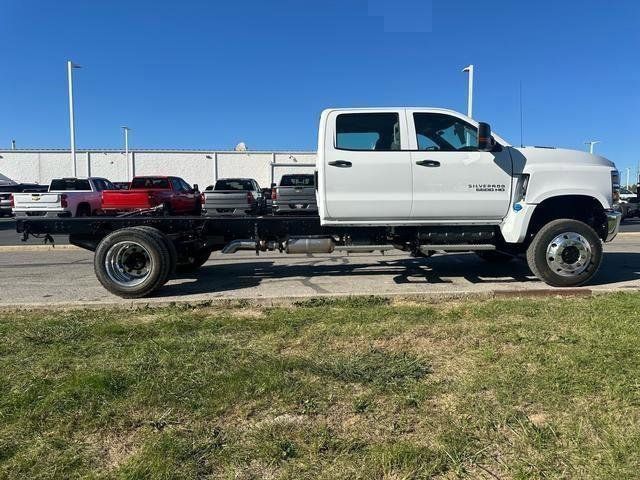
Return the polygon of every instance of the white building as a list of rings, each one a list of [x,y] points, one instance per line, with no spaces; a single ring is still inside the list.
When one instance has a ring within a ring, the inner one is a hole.
[[[98,176],[107,178],[113,181],[128,181],[133,175],[173,175],[182,177],[190,184],[198,184],[202,189],[214,183],[218,178],[233,177],[247,177],[256,179],[261,187],[269,187],[271,183],[278,182],[283,173],[313,173],[316,159],[315,152],[291,152],[178,150],[134,150],[129,152],[128,163],[123,150],[85,150],[76,152],[77,176]],[[47,185],[52,178],[67,177],[73,176],[73,167],[69,150],[53,150],[21,149],[19,150],[0,150],[0,174],[19,182],[33,182]]]

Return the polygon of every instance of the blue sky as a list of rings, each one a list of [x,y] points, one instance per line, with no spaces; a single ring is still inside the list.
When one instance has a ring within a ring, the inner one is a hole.
[[[69,58],[82,65],[75,78],[78,148],[121,147],[120,125],[130,125],[133,148],[231,148],[242,140],[252,149],[315,149],[317,120],[322,109],[331,106],[440,106],[466,111],[466,76],[459,71],[470,62],[476,65],[474,117],[491,123],[494,130],[515,144],[520,144],[519,81],[524,85],[524,143],[583,149],[586,139],[602,140],[595,150],[615,161],[620,170],[637,166],[639,133],[635,114],[640,108],[640,1],[550,1],[342,0],[126,1],[58,1],[2,0],[0,4],[0,56],[3,67],[0,76],[0,148],[7,148],[14,137],[19,147],[68,147],[68,123],[65,62]]]

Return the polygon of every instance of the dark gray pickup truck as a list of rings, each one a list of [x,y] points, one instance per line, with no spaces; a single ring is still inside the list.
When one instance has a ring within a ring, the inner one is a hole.
[[[204,193],[204,200],[203,211],[206,216],[218,216],[225,215],[242,216],[250,214],[262,214],[264,201],[261,189],[254,179],[246,178],[227,178],[225,179],[219,179],[213,187],[207,187]]]
[[[315,188],[315,176],[312,174],[286,174],[281,177],[280,184],[273,189],[272,196],[273,214],[283,214],[288,213],[301,214],[306,213],[313,214],[317,214],[318,210]]]

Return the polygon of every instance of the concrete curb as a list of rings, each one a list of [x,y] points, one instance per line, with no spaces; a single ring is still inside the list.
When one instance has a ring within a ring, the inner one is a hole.
[[[388,299],[393,304],[412,303],[428,305],[448,301],[483,301],[495,299],[550,298],[583,298],[616,293],[620,293],[619,289],[566,288],[568,289],[550,287],[530,290],[497,290],[481,292],[432,292],[421,294],[413,293],[409,294],[361,295],[347,294],[341,295],[331,294],[307,296],[266,297],[215,297],[210,299],[188,300],[166,300],[160,297],[129,300],[113,298],[103,301],[14,304],[0,304],[0,312],[15,311],[54,311],[115,309],[124,311],[170,307],[185,308],[244,308],[257,307],[262,308],[277,307],[322,306],[326,302],[350,298],[357,299],[375,298]],[[640,288],[626,290],[627,292],[636,293],[640,292]]]

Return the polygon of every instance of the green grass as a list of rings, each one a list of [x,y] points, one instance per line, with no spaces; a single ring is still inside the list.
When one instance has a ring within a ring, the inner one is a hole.
[[[240,478],[404,479],[409,478],[535,478],[626,479],[640,476],[640,294],[617,294],[578,299],[467,301],[421,304],[376,298],[301,302],[290,308],[254,308],[248,304],[127,310],[19,311],[0,313],[0,478]]]

